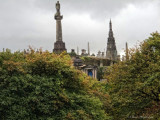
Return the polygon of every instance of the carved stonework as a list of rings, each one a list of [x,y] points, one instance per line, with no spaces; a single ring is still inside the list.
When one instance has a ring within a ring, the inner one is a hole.
[[[62,39],[62,28],[61,21],[63,18],[63,17],[60,12],[60,5],[58,0],[56,4],[56,9],[57,11],[55,15],[56,25],[56,42],[54,43],[54,47],[53,52],[58,54],[64,51],[66,51],[65,44]]]
[[[65,47],[65,43],[62,41],[57,41],[54,43],[54,47],[53,52],[57,53],[58,54],[59,54],[64,51],[66,51]]]
[[[117,51],[115,41],[115,37],[114,39],[112,28],[112,24],[110,20],[110,27],[108,40],[107,45],[106,58],[110,60],[116,61],[117,59]]]

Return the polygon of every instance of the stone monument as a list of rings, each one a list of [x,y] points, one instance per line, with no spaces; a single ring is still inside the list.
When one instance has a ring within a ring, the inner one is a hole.
[[[60,12],[60,4],[58,0],[56,4],[56,9],[57,11],[55,15],[56,25],[56,42],[54,43],[54,47],[53,52],[59,54],[64,51],[67,51],[65,47],[65,44],[62,40],[62,28],[61,21],[63,18],[63,17]]]

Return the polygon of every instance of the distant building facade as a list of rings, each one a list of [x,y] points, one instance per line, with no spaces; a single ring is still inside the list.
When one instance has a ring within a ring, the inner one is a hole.
[[[97,79],[97,71],[98,67],[96,66],[91,65],[87,65],[82,67],[82,71],[88,75],[89,76],[95,79]]]
[[[78,57],[80,56],[77,56],[73,61],[73,63],[76,69],[78,69],[82,71],[88,75],[89,76],[95,79],[97,79],[97,72],[98,66],[94,65],[86,64],[84,64],[83,60]]]

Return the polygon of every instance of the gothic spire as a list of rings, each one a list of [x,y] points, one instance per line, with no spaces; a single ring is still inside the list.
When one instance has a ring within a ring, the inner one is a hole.
[[[117,60],[117,51],[115,41],[113,34],[112,27],[112,23],[110,18],[109,27],[109,35],[107,44],[106,57],[111,60],[115,60],[113,61]]]

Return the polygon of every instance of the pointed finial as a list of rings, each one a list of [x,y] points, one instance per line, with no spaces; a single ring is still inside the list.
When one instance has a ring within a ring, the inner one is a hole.
[[[77,45],[77,55],[79,55],[79,47]]]
[[[110,19],[110,29],[112,29],[112,25],[111,18]]]
[[[88,55],[90,55],[90,50],[89,41],[88,44]]]
[[[126,48],[128,48],[128,43],[126,41]]]
[[[126,41],[126,60],[129,60],[129,52],[128,47],[128,43]]]

